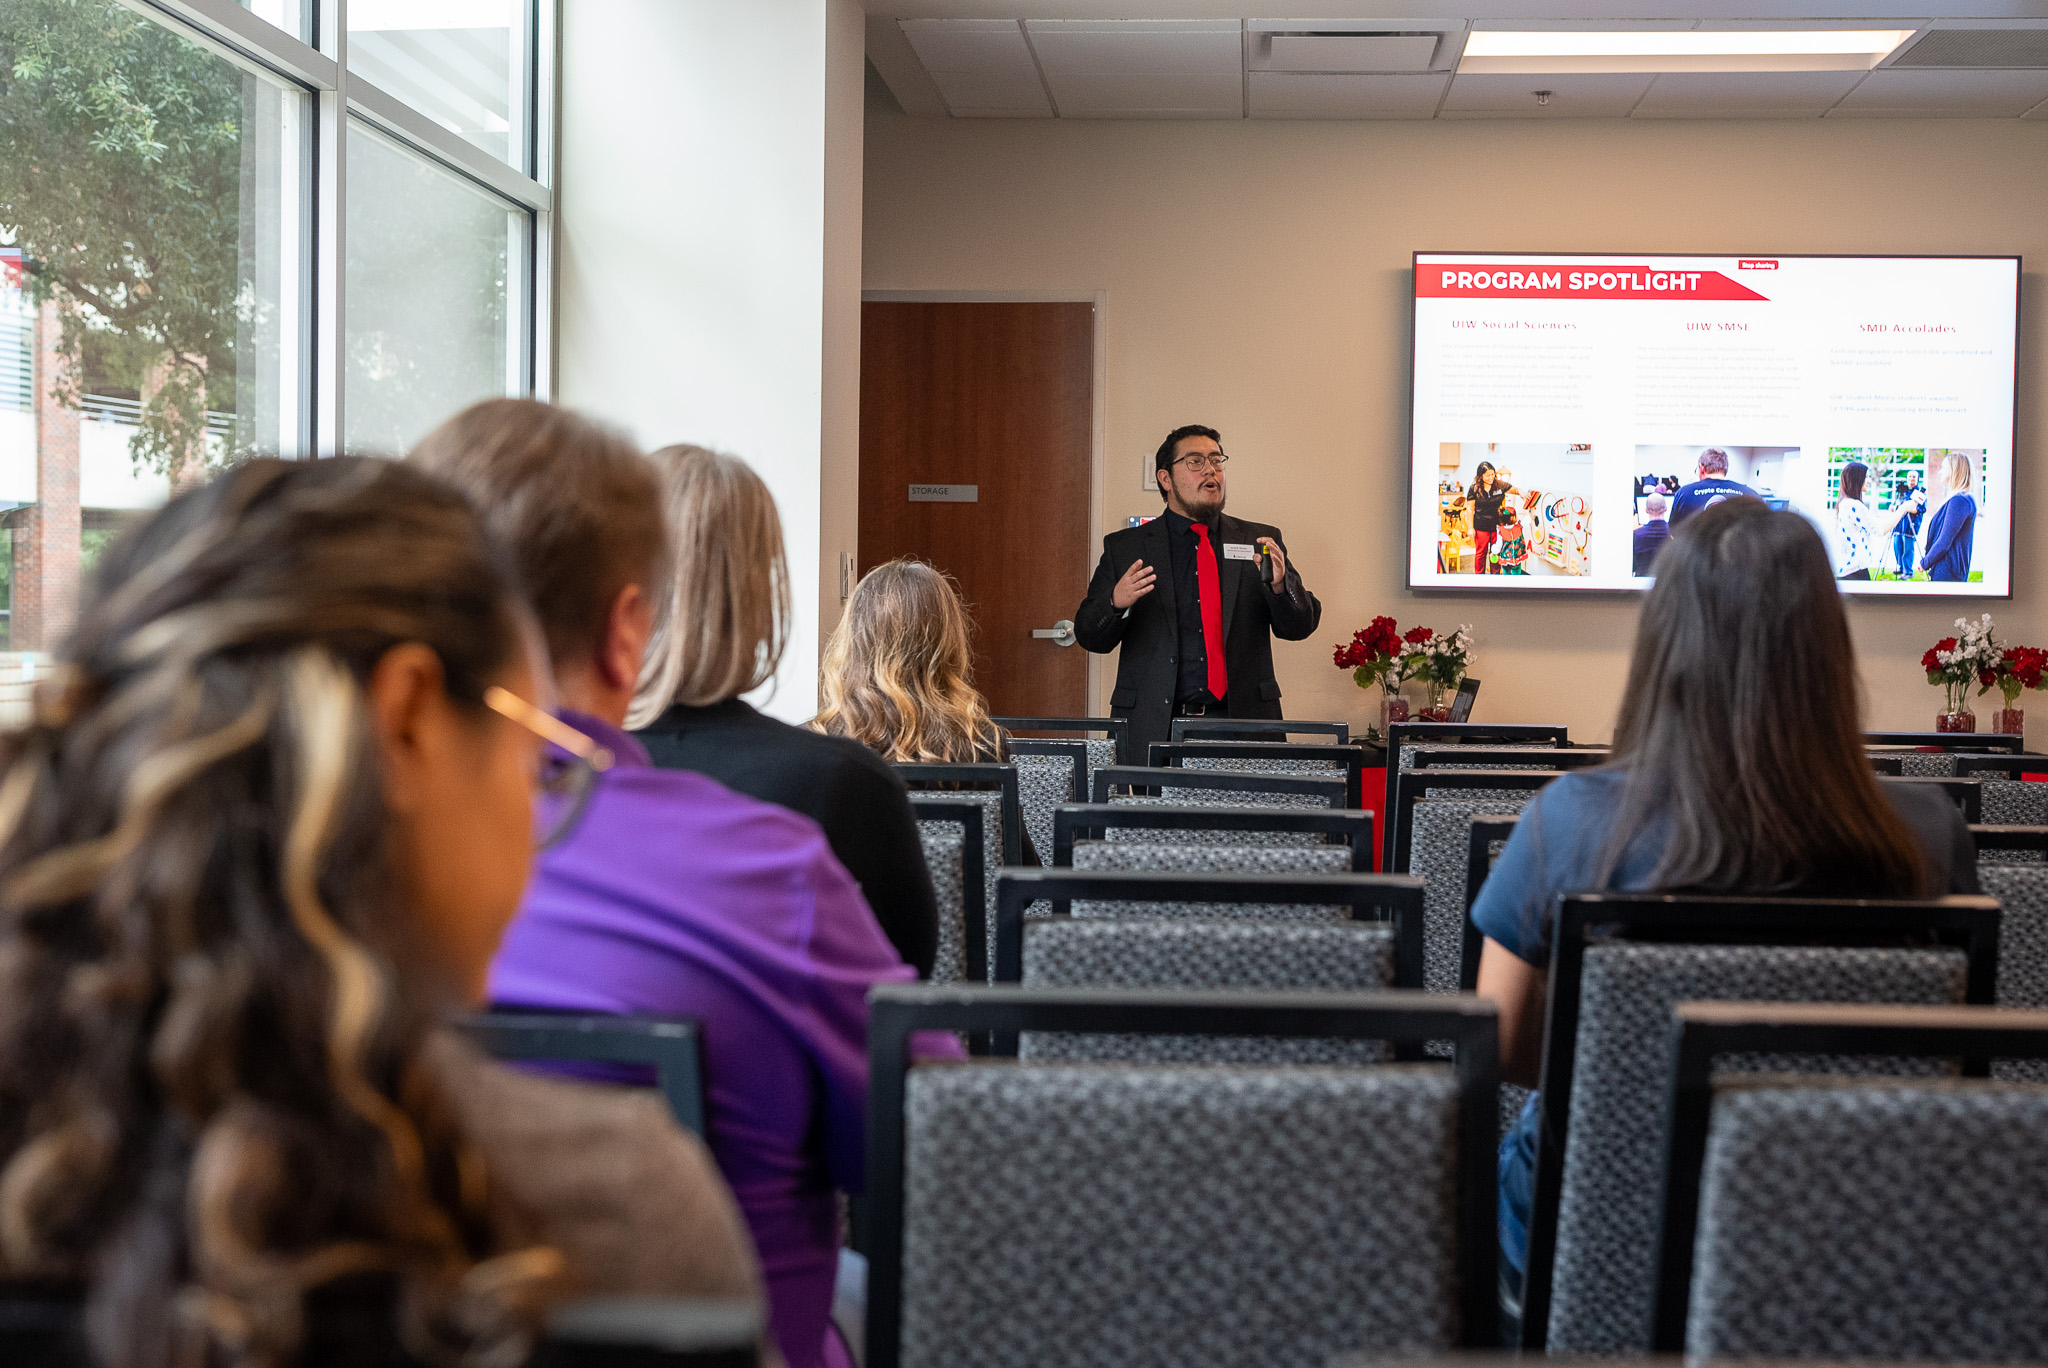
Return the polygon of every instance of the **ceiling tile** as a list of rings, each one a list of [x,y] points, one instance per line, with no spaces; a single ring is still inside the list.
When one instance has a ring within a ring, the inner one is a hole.
[[[1059,114],[1074,117],[1240,117],[1243,112],[1243,45],[1241,25],[1233,21],[1031,21],[1026,26]]]
[[[1579,74],[1547,75],[1461,74],[1454,77],[1440,113],[1445,117],[1511,117],[1556,118],[1625,116],[1649,87],[1654,78],[1646,74]],[[1539,104],[1535,94],[1539,89],[1551,92],[1547,104]]]
[[[1012,20],[969,20],[915,19],[900,21],[900,27],[954,115],[986,117],[1050,117],[1053,112],[1023,33]]]
[[[1221,75],[1167,74],[1076,75],[1058,79],[1047,76],[1061,117],[1105,117],[1238,118],[1243,114],[1243,77],[1239,72]]]
[[[2015,118],[2048,99],[2048,70],[1905,70],[1889,68],[1872,73],[1830,112],[1830,117],[1876,116]]]
[[[1661,74],[1632,113],[1636,118],[1797,118],[1822,116],[1866,75],[1855,71],[1813,71],[1807,72],[1675,73]]]
[[[1294,74],[1256,71],[1249,74],[1249,114],[1255,118],[1340,119],[1428,119],[1434,115],[1448,78],[1445,74],[1415,75],[1362,75]]]

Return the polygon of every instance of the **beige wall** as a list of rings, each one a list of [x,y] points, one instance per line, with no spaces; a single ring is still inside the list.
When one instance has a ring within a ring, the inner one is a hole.
[[[1289,715],[1366,719],[1370,703],[1330,662],[1330,649],[1379,612],[1439,626],[1474,625],[1483,720],[1569,723],[1575,737],[1606,738],[1624,678],[1638,601],[1630,596],[1413,594],[1403,587],[1410,252],[1416,249],[2017,254],[2048,262],[2048,124],[2004,121],[1212,123],[1002,122],[911,118],[870,106],[866,148],[865,284],[869,289],[1106,290],[1107,446],[1100,515],[1104,532],[1160,503],[1138,489],[1136,469],[1169,427],[1194,420],[1220,427],[1232,452],[1231,508],[1279,524],[1326,613],[1313,640],[1275,649]],[[2012,640],[2048,639],[2048,568],[2025,528],[2048,526],[2040,276],[2028,273],[2022,303],[2016,594],[2010,603],[1850,602],[1872,727],[1928,728],[1940,698],[1918,671],[1918,657],[1963,609],[1991,612]],[[2039,696],[2033,741],[2048,742],[2048,696]]]

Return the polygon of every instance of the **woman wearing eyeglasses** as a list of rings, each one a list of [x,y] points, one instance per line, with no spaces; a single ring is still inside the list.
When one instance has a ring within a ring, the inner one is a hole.
[[[480,1002],[489,960],[527,882],[540,737],[526,725],[545,696],[519,603],[472,510],[454,490],[389,461],[251,462],[176,500],[105,554],[55,673],[38,686],[33,722],[0,738],[0,1210],[6,1276],[77,1284],[95,1363],[293,1362],[313,1341],[336,1368],[407,1361],[514,1361],[545,1304],[569,1293],[759,1295],[750,1249],[707,1155],[650,1101],[507,1072],[435,1029],[441,1014]]]

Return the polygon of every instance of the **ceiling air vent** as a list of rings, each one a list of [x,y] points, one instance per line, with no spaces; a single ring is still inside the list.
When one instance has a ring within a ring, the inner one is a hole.
[[[1898,56],[1890,65],[1896,68],[2005,69],[2024,68],[2048,68],[2048,28],[1938,29],[1930,32]]]
[[[1251,62],[1253,70],[1302,73],[1425,72],[1431,70],[1442,34],[1435,32],[1412,32],[1303,31],[1256,33]]]

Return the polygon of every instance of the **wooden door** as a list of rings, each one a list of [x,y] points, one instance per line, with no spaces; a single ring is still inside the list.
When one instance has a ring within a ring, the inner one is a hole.
[[[862,311],[859,566],[861,572],[899,556],[923,559],[956,579],[976,624],[975,680],[995,715],[1086,715],[1086,652],[1031,634],[1072,618],[1085,593],[1093,558],[1091,519],[1094,350],[1093,303],[866,302]]]

